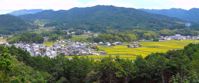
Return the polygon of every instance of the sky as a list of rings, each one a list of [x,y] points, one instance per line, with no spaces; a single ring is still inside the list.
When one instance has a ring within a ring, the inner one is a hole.
[[[199,0],[0,0],[0,14],[2,14],[10,12],[15,10],[28,9],[45,9],[62,10],[67,10],[74,7],[89,7],[97,5],[112,5],[120,7],[137,8],[154,9],[162,9],[177,8],[188,9],[195,8],[199,8]]]

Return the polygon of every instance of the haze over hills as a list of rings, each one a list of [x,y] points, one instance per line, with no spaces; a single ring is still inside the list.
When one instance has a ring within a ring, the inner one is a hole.
[[[0,17],[9,17],[9,19],[5,18],[0,18],[1,26],[1,30],[5,31],[9,31],[12,30],[11,32],[16,30],[17,31],[26,30],[27,28],[34,27],[29,25],[34,23],[34,21],[39,20],[44,21],[45,28],[46,27],[54,27],[58,29],[81,29],[95,31],[104,31],[108,29],[123,30],[133,29],[137,28],[142,29],[161,29],[165,28],[169,29],[186,28],[185,24],[190,22],[194,28],[198,28],[196,24],[199,22],[199,9],[196,8],[188,10],[178,9],[159,10],[137,9],[120,7],[99,5],[97,6],[81,8],[73,8],[69,10],[62,10],[58,11],[48,10],[42,10],[38,9],[34,10],[21,10],[10,13],[10,15],[2,15]],[[8,19],[6,20],[3,19]]]
[[[199,22],[199,8],[193,8],[189,10],[182,9],[178,8],[173,8],[169,9],[137,9],[148,13],[155,14],[163,15],[165,16],[177,18],[185,21],[191,22],[195,22],[195,23]],[[44,13],[45,11],[46,14],[51,12],[52,14],[53,10],[48,10],[36,9],[32,9],[30,10],[20,10],[14,11],[8,14],[10,14],[16,16],[18,16],[30,14],[35,14],[43,12],[41,13]],[[67,12],[67,10],[60,10],[63,11]],[[61,11],[56,11],[58,12],[54,12],[57,13]],[[70,10],[76,9],[74,8]],[[83,7],[82,9],[84,9]],[[37,16],[39,16],[38,14]]]
[[[41,9],[37,9],[27,10],[23,9],[25,10],[20,10],[14,11],[8,14],[12,15],[17,16],[29,14],[34,14],[44,11]]]
[[[178,18],[186,21],[198,23],[199,21],[199,9],[197,8],[193,8],[189,10],[180,9],[176,9],[175,8],[171,9],[164,9],[160,10],[152,9],[153,10],[145,9],[140,9],[142,10],[149,13],[163,15],[167,16],[172,17]]]
[[[43,11],[35,14],[24,15],[20,16],[22,19],[27,20],[32,20],[30,21],[39,20],[44,20],[48,22],[49,23],[45,25],[48,26],[54,26],[58,28],[65,28],[63,29],[72,28],[77,28],[93,30],[95,31],[101,29],[101,30],[109,28],[121,29],[138,28],[153,28],[157,29],[164,28],[183,28],[183,27],[185,23],[184,21],[178,19],[165,16],[161,15],[157,15],[148,13],[135,9],[131,8],[127,8],[110,6],[93,6],[95,7],[77,8],[73,8],[69,10],[52,11],[52,10]]]

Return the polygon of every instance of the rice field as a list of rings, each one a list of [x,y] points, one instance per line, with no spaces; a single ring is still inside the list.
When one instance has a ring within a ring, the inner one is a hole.
[[[146,42],[144,41],[139,43],[143,46],[142,47],[136,48],[128,48],[126,43],[126,45],[110,46],[111,47],[107,46],[99,46],[99,49],[104,51],[108,54],[107,55],[95,56],[96,55],[84,56],[78,56],[81,57],[86,57],[90,58],[99,59],[106,57],[110,57],[108,56],[114,57],[118,56],[125,59],[134,59],[139,55],[145,57],[150,54],[153,53],[164,53],[170,50],[179,49],[183,49],[184,47],[185,46],[191,43],[199,43],[199,40],[172,40],[168,41],[155,42],[149,41],[151,42],[147,41]]]
[[[146,56],[152,53],[158,53],[156,52],[163,53],[164,53],[170,50],[179,49],[183,49],[184,47],[185,46],[191,43],[199,43],[199,40],[172,40],[168,41],[154,42],[141,42],[139,43],[143,46],[142,47],[136,48],[128,48],[127,45],[111,46],[112,47],[104,46],[99,46],[100,50],[102,50],[106,52],[108,56],[109,55],[117,55],[123,58],[132,58],[137,56],[138,55],[145,57]]]

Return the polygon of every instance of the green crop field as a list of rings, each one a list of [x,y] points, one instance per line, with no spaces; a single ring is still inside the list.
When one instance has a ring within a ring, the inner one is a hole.
[[[158,53],[156,52],[163,53],[164,53],[170,50],[179,49],[183,49],[184,47],[185,46],[191,43],[199,43],[199,40],[171,40],[169,41],[153,42],[146,42],[148,41],[144,42],[145,41],[139,43],[143,46],[142,47],[136,48],[128,48],[127,45],[109,46],[111,47],[107,46],[99,46],[99,49],[104,51],[108,54],[107,55],[103,55],[97,56],[93,55],[87,56],[78,56],[81,57],[87,57],[96,59],[100,59],[104,57],[110,57],[108,56],[114,57],[118,56],[125,59],[134,59],[139,55],[144,57],[152,53]]]

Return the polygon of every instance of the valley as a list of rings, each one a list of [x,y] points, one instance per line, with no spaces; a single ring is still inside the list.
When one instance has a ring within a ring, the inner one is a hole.
[[[155,2],[157,3],[151,8],[157,6],[158,9],[143,9],[125,6],[105,5],[99,5],[87,3],[87,0],[71,0],[71,2],[76,1],[79,6],[83,1],[85,6],[70,8],[66,8],[69,6],[76,6],[72,3],[66,4],[67,0],[51,0],[39,1],[25,0],[33,3],[29,4],[24,1],[17,0],[17,2],[13,1],[7,5],[1,4],[3,3],[8,4],[9,0],[3,1],[0,0],[0,14],[3,9],[1,7],[9,9],[16,6],[12,12],[0,15],[0,83],[199,83],[199,12],[199,8],[194,8],[191,4],[193,2],[197,4],[196,1],[189,2],[181,4],[181,0],[179,3],[181,5],[189,4],[190,8],[186,9],[171,8],[171,2],[177,2],[179,0],[171,1],[167,5],[165,0],[160,7],[157,4],[163,1],[158,2],[155,0],[150,2],[149,4]],[[129,4],[127,0],[117,0],[112,3],[119,1],[118,4],[124,4],[122,2]],[[165,3],[170,9],[160,9]],[[96,0],[108,3],[112,2],[112,0]],[[63,5],[56,2],[63,1]],[[33,5],[36,1],[38,6]],[[141,6],[147,6],[145,3]],[[29,7],[20,7],[24,5]],[[148,3],[147,1],[143,0],[144,2]],[[49,8],[44,8],[49,6]]]

